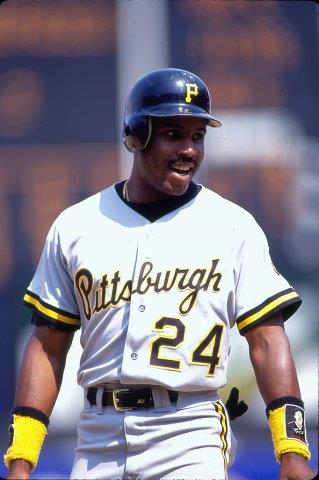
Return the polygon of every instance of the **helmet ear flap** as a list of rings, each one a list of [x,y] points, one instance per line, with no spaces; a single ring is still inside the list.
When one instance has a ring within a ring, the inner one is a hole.
[[[143,149],[149,141],[151,133],[151,123],[150,118],[138,115],[127,118],[124,122],[123,129],[123,142],[128,151],[133,153]]]
[[[138,144],[136,143],[136,139],[132,134],[132,130],[130,126],[124,122],[123,129],[123,133],[122,140],[125,146],[128,151],[134,153],[137,149],[138,151]]]
[[[124,135],[125,137],[130,136],[132,135],[131,131],[131,127],[130,126],[126,124],[126,126],[124,123]]]

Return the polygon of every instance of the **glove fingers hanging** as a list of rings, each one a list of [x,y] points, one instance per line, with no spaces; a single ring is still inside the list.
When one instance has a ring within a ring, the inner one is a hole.
[[[239,390],[237,387],[233,387],[225,404],[230,420],[233,420],[238,417],[242,415],[248,410],[248,406],[243,400],[239,401]]]

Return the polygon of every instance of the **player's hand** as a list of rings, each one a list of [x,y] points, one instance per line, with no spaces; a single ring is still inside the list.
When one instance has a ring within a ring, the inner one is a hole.
[[[244,414],[248,409],[248,406],[242,399],[239,403],[239,390],[237,387],[233,387],[230,392],[229,397],[225,404],[230,420],[233,420],[238,417]]]
[[[31,468],[30,464],[26,461],[21,459],[18,459],[16,460],[11,461],[10,466],[9,473],[7,477],[6,476],[7,480],[28,480],[32,477],[30,477],[31,473]]]
[[[317,477],[315,475],[310,468],[305,457],[296,453],[286,453],[281,456],[281,464],[279,480],[312,480]]]

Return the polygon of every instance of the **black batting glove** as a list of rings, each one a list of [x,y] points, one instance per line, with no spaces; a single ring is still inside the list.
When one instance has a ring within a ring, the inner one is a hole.
[[[230,420],[233,420],[238,417],[244,414],[248,409],[248,406],[242,399],[239,403],[239,390],[237,387],[233,387],[230,392],[229,397],[225,404]]]

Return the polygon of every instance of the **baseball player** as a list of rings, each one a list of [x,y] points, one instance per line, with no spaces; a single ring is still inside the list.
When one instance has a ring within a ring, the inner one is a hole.
[[[277,460],[280,464],[280,479],[309,480],[313,475],[307,463],[310,456],[306,435],[304,410],[288,339],[283,324],[302,304],[298,294],[273,267],[264,233],[248,212],[192,180],[204,157],[204,140],[207,127],[220,127],[221,123],[212,116],[209,93],[203,81],[192,73],[177,69],[161,69],[144,76],[134,85],[127,100],[123,130],[124,145],[133,153],[134,161],[130,177],[63,211],[50,228],[38,267],[24,297],[25,303],[33,309],[34,330],[26,349],[22,364],[12,418],[12,442],[3,459],[10,470],[8,478],[30,478],[30,471],[35,468],[61,382],[66,356],[75,330],[81,328],[82,351],[77,379],[84,391],[84,405],[78,425],[78,440],[70,479],[204,479],[225,480],[233,451],[233,443],[227,410],[218,395],[218,389],[225,385],[230,342],[230,329],[235,326],[247,340],[258,386],[265,402]],[[289,424],[297,412],[302,412],[303,424],[297,431]]]

